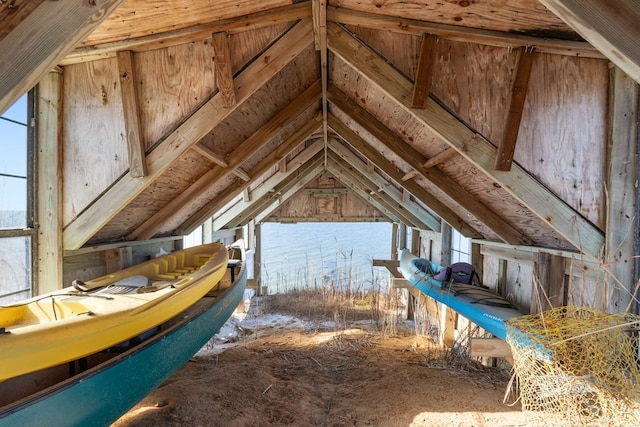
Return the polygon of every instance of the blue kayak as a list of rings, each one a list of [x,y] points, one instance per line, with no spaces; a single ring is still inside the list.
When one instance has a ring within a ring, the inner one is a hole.
[[[443,268],[429,260],[415,256],[405,249],[400,252],[400,271],[409,282],[422,293],[446,305],[495,336],[501,339],[506,340],[506,331],[505,320],[515,317],[524,315],[504,298],[491,290],[481,286],[441,281],[434,278]]]

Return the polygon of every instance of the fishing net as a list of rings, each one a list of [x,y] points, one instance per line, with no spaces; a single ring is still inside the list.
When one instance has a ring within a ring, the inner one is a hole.
[[[523,410],[533,424],[548,425],[553,418],[553,425],[570,426],[623,426],[640,425],[640,372],[638,354],[638,330],[640,326],[640,317],[629,313],[608,314],[584,307],[569,306],[556,308],[542,313],[514,318],[507,321],[507,340],[512,349],[515,373],[519,383],[519,392]]]

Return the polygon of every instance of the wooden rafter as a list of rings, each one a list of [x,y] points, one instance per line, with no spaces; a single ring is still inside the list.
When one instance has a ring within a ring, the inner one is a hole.
[[[5,112],[17,99],[33,87],[79,42],[89,34],[125,0],[95,0],[90,2],[84,1],[44,1],[0,41],[0,50],[2,57],[0,64],[0,114]]]
[[[310,0],[290,5],[233,18],[201,24],[182,29],[153,34],[147,36],[122,40],[100,44],[99,46],[89,46],[77,48],[68,54],[59,64],[66,65],[114,57],[117,51],[124,50],[131,50],[135,52],[145,51],[208,39],[214,32],[226,32],[230,34],[257,29],[299,20],[311,18]]]
[[[604,242],[604,233],[542,185],[520,167],[515,165],[507,172],[496,172],[493,167],[496,151],[495,147],[483,137],[469,128],[436,102],[429,98],[425,109],[412,109],[409,104],[412,88],[411,82],[368,47],[362,43],[336,24],[330,23],[328,27],[328,39],[329,49],[343,61],[356,70],[371,84],[387,95],[388,99],[418,120],[461,154],[466,159],[516,198],[583,253],[596,257],[600,257]]]
[[[329,126],[336,132],[357,151],[367,158],[392,179],[398,183],[400,182],[403,174],[395,165],[369,144],[361,137],[333,115],[329,113]],[[408,181],[402,184],[411,194],[432,210],[445,221],[453,226],[466,236],[481,237],[481,235],[448,206],[419,185],[413,181]]]
[[[512,164],[523,112],[534,55],[534,48],[523,47],[519,50],[516,68],[511,89],[511,97],[508,104],[506,117],[501,140],[499,144],[495,161],[495,169],[501,171],[506,171],[510,170]]]
[[[129,173],[131,177],[144,177],[147,173],[144,142],[142,138],[142,133],[140,111],[138,97],[137,82],[135,70],[133,53],[130,51],[120,51],[117,54],[124,119],[126,134],[126,139],[129,156]]]
[[[332,85],[329,91],[329,101],[347,114],[359,125],[390,149],[424,178],[445,193],[460,206],[471,214],[479,221],[491,229],[506,243],[519,244],[529,244],[530,240],[508,224],[494,212],[476,198],[454,180],[437,168],[426,170],[421,167],[426,161],[424,156],[403,140],[364,109]]]
[[[213,224],[214,231],[227,227],[231,223],[236,224],[242,221],[251,219],[253,215],[257,214],[259,210],[256,206],[269,192],[291,176],[292,174],[306,163],[310,162],[322,149],[324,145],[322,141],[318,140],[305,149],[288,162],[288,166],[285,171],[280,170],[255,188],[250,193],[250,202],[237,201],[237,203],[218,215],[214,217]]]
[[[637,82],[640,83],[640,9],[636,0],[594,0],[586,2],[579,0],[539,0],[543,4],[610,60]]]
[[[399,223],[403,223],[411,226],[412,220],[404,216],[398,216],[396,211],[390,208],[388,203],[384,203],[381,197],[370,191],[362,184],[341,166],[338,163],[328,162],[327,172],[342,184],[345,185],[350,193],[355,195],[373,207],[392,222]]]
[[[330,6],[327,10],[327,19],[331,22],[354,26],[414,35],[418,36],[424,33],[432,34],[445,39],[508,48],[518,48],[522,46],[534,46],[537,52],[564,55],[603,59],[605,56],[588,43],[582,42],[557,39],[541,38],[497,31],[479,29],[420,21],[416,20],[363,12]]]
[[[356,171],[369,183],[373,184],[382,191],[388,198],[387,203],[392,206],[399,212],[407,211],[414,218],[413,225],[418,226],[422,225],[421,229],[429,229],[436,231],[440,231],[440,220],[429,213],[416,203],[411,201],[408,197],[404,197],[407,193],[395,187],[393,183],[375,171],[370,172],[367,170],[368,163],[362,160],[346,146],[333,139],[329,143],[329,149],[342,159],[340,163],[345,163]]]
[[[250,177],[240,169],[240,165],[266,144],[280,132],[282,128],[293,121],[298,115],[317,101],[320,93],[320,85],[317,81],[289,104],[278,112],[274,117],[228,154],[226,160],[228,164],[227,168],[215,166],[169,202],[128,236],[128,240],[143,240],[151,238],[169,218],[179,216],[182,209],[187,209],[188,201],[197,199],[205,195],[213,185],[233,173],[240,176],[246,182],[250,181]]]
[[[324,155],[318,154],[314,161],[308,162],[301,167],[291,176],[284,182],[275,188],[275,192],[265,199],[267,203],[261,206],[255,215],[255,221],[259,223],[269,216],[285,202],[296,194],[314,179],[318,177],[325,169],[324,164]],[[239,225],[246,222],[242,221]]]
[[[329,165],[327,169],[333,173],[339,173],[338,178],[343,184],[347,184],[344,179],[347,177],[352,188],[356,187],[365,192],[370,198],[369,203],[374,200],[386,210],[391,212],[405,224],[412,227],[424,230],[431,229],[433,223],[438,230],[441,224],[425,211],[419,212],[422,208],[414,203],[403,203],[402,198],[402,192],[388,183],[378,174],[372,175],[365,175],[360,168],[366,165],[354,155],[332,140],[329,144]],[[379,211],[378,206],[374,205]]]
[[[80,247],[168,168],[174,160],[201,139],[230,114],[234,109],[222,108],[222,96],[216,95],[198,109],[158,144],[156,148],[147,156],[148,176],[141,179],[137,178],[123,177],[64,229],[64,249],[76,249]],[[267,81],[278,72],[309,45],[311,36],[311,25],[309,21],[301,21],[263,53],[236,77],[236,95],[240,106]]]
[[[270,169],[277,164],[286,163],[286,156],[290,153],[315,131],[321,126],[322,118],[320,114],[305,123],[275,149],[273,150],[254,167],[249,172],[254,178],[262,176]],[[177,231],[181,234],[188,234],[205,221],[226,206],[246,188],[252,183],[250,182],[240,183],[237,181],[220,193],[212,200],[199,209],[197,213],[193,215],[179,227]],[[280,172],[285,173],[289,171],[288,166],[284,168],[280,167]],[[305,149],[302,153],[308,153],[311,146]],[[295,159],[299,159],[297,155]]]

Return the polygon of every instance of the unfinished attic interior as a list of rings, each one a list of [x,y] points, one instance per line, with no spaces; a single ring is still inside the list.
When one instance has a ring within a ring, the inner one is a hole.
[[[17,208],[10,200],[0,202],[1,300],[3,304],[67,287],[74,279],[87,280],[142,262],[158,252],[182,249],[182,237],[203,229],[203,241],[233,242],[246,228],[248,248],[255,250],[252,285],[260,290],[260,226],[269,222],[387,222],[395,224],[388,259],[375,262],[398,278],[397,250],[404,248],[444,266],[451,262],[451,229],[472,240],[470,260],[486,286],[498,291],[523,313],[537,313],[561,306],[581,306],[607,313],[638,312],[638,117],[640,70],[640,8],[632,0],[511,0],[440,1],[272,0],[255,1],[15,0],[0,3],[0,111],[5,116],[15,102],[26,95],[25,141],[3,141],[3,148],[23,143],[27,168],[16,176],[10,160],[0,162],[0,197],[12,198],[16,187],[26,196]],[[455,321],[441,324],[442,331],[456,327]]]

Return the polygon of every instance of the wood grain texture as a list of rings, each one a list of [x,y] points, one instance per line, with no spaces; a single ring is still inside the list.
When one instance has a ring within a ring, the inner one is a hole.
[[[604,229],[606,215],[604,189],[605,164],[602,160],[606,157],[607,103],[608,71],[607,63],[600,60],[564,57],[539,54],[533,64],[530,80],[529,89],[521,123],[518,143],[514,156],[515,161],[574,209],[598,227]]]
[[[63,225],[67,225],[110,185],[128,170],[128,149],[125,136],[126,132],[122,110],[122,103],[117,62],[114,58],[85,64],[78,64],[65,68],[65,77],[63,111],[63,169],[64,173],[63,186]],[[100,144],[86,144],[88,135],[94,141],[100,141]]]
[[[0,63],[0,113],[2,113],[21,96],[34,86],[43,77],[81,40],[94,30],[124,0],[96,0],[91,2],[71,1],[48,1],[42,2],[26,16],[21,16],[15,20],[20,21],[13,30],[0,39],[0,50],[3,59]]]

